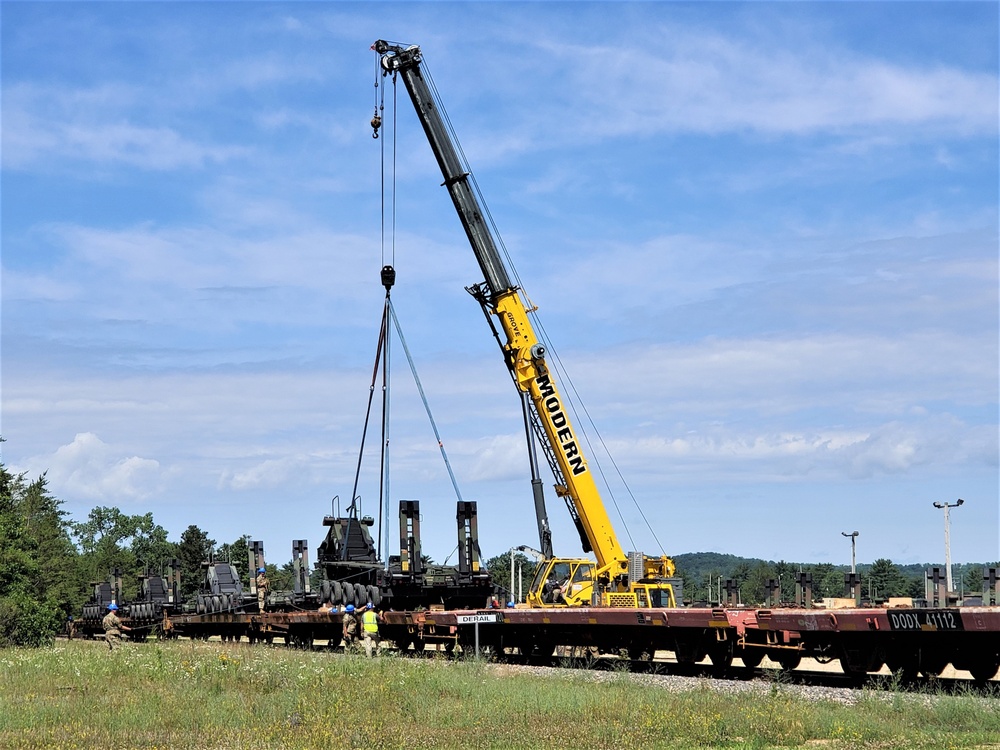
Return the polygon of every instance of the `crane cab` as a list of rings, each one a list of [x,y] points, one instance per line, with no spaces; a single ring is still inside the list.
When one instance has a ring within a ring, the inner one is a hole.
[[[676,602],[671,581],[657,578],[645,578],[630,584],[622,578],[617,584],[609,582],[606,575],[602,580],[596,561],[584,558],[551,558],[540,563],[536,570],[527,598],[528,603],[533,607],[572,607],[587,606],[653,608],[676,608]],[[595,585],[595,581],[609,585]]]
[[[594,583],[597,564],[592,560],[584,558],[575,559],[559,558],[552,558],[541,562],[538,566],[527,597],[528,603],[532,606],[540,607],[563,606],[587,606],[592,603],[594,594]]]

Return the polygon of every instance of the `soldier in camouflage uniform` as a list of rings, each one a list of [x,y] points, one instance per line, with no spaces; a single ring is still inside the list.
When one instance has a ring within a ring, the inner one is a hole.
[[[102,621],[102,625],[105,631],[105,639],[109,646],[109,650],[113,651],[115,647],[121,645],[121,630],[130,630],[130,628],[123,625],[117,614],[118,606],[114,603],[110,603],[107,608],[109,610]]]
[[[358,632],[358,623],[354,605],[347,605],[343,617],[343,638],[345,651],[351,651],[357,640]]]
[[[256,577],[256,583],[259,611],[262,614],[265,610],[265,601],[267,592],[269,588],[269,582],[266,576],[265,568],[262,567],[258,569],[258,574]]]

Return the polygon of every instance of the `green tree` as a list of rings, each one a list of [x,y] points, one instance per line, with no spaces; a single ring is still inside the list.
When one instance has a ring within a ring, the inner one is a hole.
[[[21,511],[27,535],[32,541],[37,570],[31,584],[34,592],[44,592],[45,600],[51,605],[61,610],[64,617],[74,612],[83,602],[85,596],[80,584],[80,562],[78,553],[70,535],[67,515],[61,508],[61,502],[48,492],[46,475],[42,474],[38,479],[26,485],[20,501]]]
[[[137,587],[135,578],[141,572],[135,555],[129,547],[129,543],[137,532],[139,517],[125,514],[115,507],[98,506],[91,510],[86,521],[72,525],[72,532],[82,553],[81,570],[87,581],[107,580],[112,570],[120,570],[123,577],[123,598],[130,598],[135,595]]]
[[[761,562],[752,567],[746,579],[741,588],[741,599],[744,604],[761,604],[765,600],[767,593],[766,588],[767,580],[777,578],[773,565]]]
[[[64,543],[68,538],[65,520],[58,501],[48,493],[44,476],[29,484],[24,474],[13,476],[0,462],[0,646],[17,645],[37,646],[50,643],[73,604],[62,576],[74,577],[72,545],[67,548]]]
[[[168,533],[166,529],[154,522],[152,512],[144,515],[131,517],[135,522],[135,528],[129,548],[141,572],[150,571],[161,575],[169,560],[177,556],[177,544],[168,540]]]
[[[519,590],[526,597],[534,575],[537,563],[518,551],[514,556],[514,569],[515,573],[514,586],[514,591],[510,591],[511,583],[511,554],[505,553],[491,558],[485,561],[484,565],[490,573],[493,584],[501,591],[506,601],[515,601]]]
[[[862,588],[867,593],[870,584],[871,595],[873,600],[884,600],[890,597],[904,597],[910,595],[910,583],[895,564],[889,559],[880,558],[873,563],[862,580]]]
[[[793,601],[795,592],[795,575],[798,569],[795,565],[781,560],[774,564],[774,576],[778,579],[780,587],[780,601]]]
[[[994,563],[973,564],[967,565],[963,579],[965,596],[971,596],[982,595],[984,586],[984,569],[992,568],[1000,569],[1000,562],[992,562]]]
[[[837,597],[841,596],[843,591],[843,583],[842,570],[829,563],[819,563],[805,567],[812,574],[813,588],[813,598]]]
[[[206,533],[197,526],[192,524],[182,533],[178,547],[178,557],[181,569],[181,586],[182,598],[187,599],[192,598],[198,591],[203,580],[202,563],[208,561],[216,542],[209,538]]]

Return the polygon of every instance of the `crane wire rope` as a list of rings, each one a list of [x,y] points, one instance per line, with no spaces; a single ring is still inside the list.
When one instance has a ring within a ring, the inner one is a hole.
[[[534,305],[527,293],[483,195],[456,133],[425,60],[422,71],[446,127],[467,173],[469,182],[478,199],[484,217],[491,227],[495,240],[501,251],[515,283],[526,302],[525,308],[539,332],[539,337],[547,348],[549,354],[556,362],[561,377],[574,397],[569,400],[569,407],[577,417],[577,402],[586,414],[586,421],[576,420],[581,425],[589,424],[623,485],[662,554],[663,548],[646,516],[613,457],[567,371],[551,342]],[[631,545],[635,547],[630,531],[616,497],[601,465],[595,458],[594,462]],[[590,455],[595,456],[588,429],[582,429],[583,437],[590,449]]]
[[[391,307],[390,285],[386,285],[384,323],[386,330],[384,343],[382,425],[380,449],[379,500],[378,556],[380,560],[383,541],[383,520],[390,517],[391,476],[389,468],[390,456],[390,422],[389,418],[391,397],[390,384],[391,331],[389,327],[389,318]],[[390,265],[395,266],[396,214],[397,107],[396,102],[396,76],[393,75],[391,170],[390,193]],[[381,197],[382,201],[383,231],[384,236],[385,196],[384,188],[386,165],[383,157],[382,162],[382,177],[383,191]],[[384,523],[384,540],[387,553],[389,548],[389,522]],[[379,57],[375,56],[376,82],[380,75]],[[382,109],[384,112],[385,87],[383,84],[381,95]],[[382,268],[386,267],[384,248],[382,258]],[[382,146],[384,153],[385,145],[384,138]]]
[[[389,306],[389,313],[393,326],[397,333],[414,380],[432,428],[454,489],[459,501],[464,501],[434,418],[432,413],[414,362],[394,309],[390,301]]]
[[[360,475],[375,389],[384,342],[388,333],[387,318],[384,313],[380,327],[376,355],[373,370],[366,413],[356,467],[354,482],[351,495],[351,502],[347,509],[348,517],[348,534],[351,521],[359,515],[360,511],[358,507],[360,498],[357,493]],[[346,559],[347,544],[343,544],[341,554],[342,559]]]
[[[391,298],[389,288],[387,288],[385,298],[385,310],[383,314],[383,324],[385,328],[383,372],[382,437],[380,447],[380,464],[379,497],[380,520],[378,531],[378,558],[381,559],[383,525],[381,520],[389,518],[390,477],[389,468],[389,442],[390,424],[389,420],[390,406],[390,367],[391,333],[388,320],[391,309]],[[389,541],[389,523],[385,522],[385,542],[387,552]]]
[[[391,382],[391,334],[390,319],[399,337],[415,383],[426,412],[458,500],[463,500],[459,487],[411,354],[391,301],[390,287],[387,285],[379,353],[384,355],[382,360],[383,384],[381,464],[379,495],[380,520],[378,534],[378,554],[381,558],[382,540],[382,518],[389,518],[390,486],[389,453]],[[395,264],[397,173],[397,133],[398,101],[397,74],[392,72],[392,133],[391,160],[387,166],[385,155],[385,138],[381,145],[381,203],[382,265],[386,266],[386,171],[389,166],[389,218],[388,237],[390,265]],[[377,112],[384,112],[385,88],[384,83],[381,87],[381,96],[377,97],[376,116],[381,127],[382,121]],[[389,524],[385,523],[385,550],[389,550]],[[376,87],[379,86],[379,63],[376,55]],[[374,373],[369,403],[369,413],[374,389]],[[378,354],[374,368],[378,369]]]
[[[389,423],[388,419],[390,395],[389,385],[391,338],[388,323],[391,287],[387,286],[382,321],[382,330],[375,366],[377,371],[380,354],[385,354],[382,363],[382,401],[379,486],[379,523],[377,533],[377,557],[381,560],[383,537],[383,521],[389,517],[390,478],[388,469],[389,455]],[[390,256],[390,265],[395,263],[395,213],[396,139],[395,102],[394,98],[392,136],[390,198],[389,204],[390,220],[389,234]],[[380,206],[381,266],[386,268],[386,145],[383,137],[380,147]],[[385,85],[380,86],[381,72],[379,58],[376,54],[374,61],[375,113],[372,120],[373,138],[378,138],[378,130],[382,125],[385,106]],[[375,375],[374,371],[366,419],[366,431],[374,393]],[[389,525],[386,521],[384,541],[388,551]],[[360,456],[358,470],[360,474]],[[395,98],[395,85],[393,92]]]

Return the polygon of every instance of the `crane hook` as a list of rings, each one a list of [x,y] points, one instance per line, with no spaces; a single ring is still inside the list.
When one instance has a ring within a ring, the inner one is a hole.
[[[379,130],[383,121],[376,111],[370,123],[373,129],[373,133],[372,135],[373,139],[378,139],[379,135]]]

